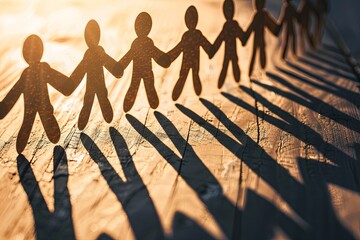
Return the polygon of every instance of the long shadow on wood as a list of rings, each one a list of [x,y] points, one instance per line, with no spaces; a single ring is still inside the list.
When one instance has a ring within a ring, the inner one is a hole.
[[[342,67],[347,68],[350,73],[351,69],[351,68],[346,61],[346,59],[343,55],[339,53],[335,53],[328,50],[325,48],[323,43],[317,50],[317,53],[323,58],[321,59],[326,59],[335,63]]]
[[[324,56],[323,52],[322,52],[318,50],[314,52],[308,51],[310,52],[306,52],[305,56],[312,62],[314,62],[318,64],[322,64],[323,68],[326,72],[330,72],[331,74],[334,70],[336,76],[342,76],[347,79],[350,80],[356,81],[354,74],[352,72],[351,67],[344,62],[346,61],[340,62],[335,58],[329,58],[328,56]],[[338,71],[340,70],[341,72]]]
[[[344,73],[342,73],[346,70],[342,70],[342,72],[340,72],[338,66],[334,64],[329,65],[331,66],[326,66],[324,63],[325,61],[321,59],[315,57],[316,55],[308,53],[306,56],[308,57],[300,57],[299,60],[300,62],[305,64],[309,66],[314,69],[320,70],[326,73],[326,74],[330,74],[337,77],[346,79],[352,81],[357,81],[353,74],[348,72]],[[330,64],[329,60],[327,64]]]
[[[131,226],[135,235],[136,239],[164,239],[164,234],[159,217],[152,200],[146,187],[137,171],[125,140],[115,128],[110,128],[110,135],[112,140],[121,165],[126,178],[126,180],[121,179],[99,148],[89,136],[83,133],[81,135],[81,140],[93,160],[97,163],[102,175],[121,204],[128,217]]]
[[[348,66],[350,66],[351,69],[354,76],[356,76],[357,81],[360,82],[360,80],[359,71],[357,70],[358,64],[354,59],[350,52],[347,51],[349,50],[344,49],[339,49],[344,47],[343,46],[339,46],[338,42],[337,45],[340,47],[335,47],[331,45],[325,44],[322,45],[322,49],[323,47],[324,51],[328,51],[329,53],[343,56]]]
[[[22,155],[17,156],[17,166],[20,178],[20,181],[28,197],[29,202],[31,206],[34,217],[35,225],[36,239],[75,239],[75,235],[72,217],[72,209],[69,192],[67,186],[69,174],[68,171],[67,159],[65,151],[62,147],[56,146],[54,150],[54,212],[50,212],[31,167],[29,161]]]
[[[327,80],[321,76],[314,73],[306,70],[302,68],[299,64],[291,63],[289,61],[288,66],[300,73],[306,75],[306,78],[292,71],[286,70],[277,66],[277,70],[285,74],[295,80],[302,81],[300,82],[306,83],[314,87],[322,90],[330,94],[337,96],[354,104],[359,106],[360,94],[357,93],[348,89],[344,88],[337,84]],[[313,79],[319,82],[326,84],[327,86],[315,82],[308,79]]]
[[[312,239],[356,239],[340,222],[334,210],[331,196],[330,196],[327,184],[323,177],[323,174],[334,174],[334,172],[327,172],[323,163],[320,163],[311,159],[298,158],[297,161],[302,178],[307,188],[307,193],[310,198],[308,199],[314,204],[309,204],[307,211],[311,212],[311,217],[308,219],[311,226]]]
[[[336,166],[323,163],[324,164],[319,163],[323,169],[325,178],[328,183],[332,183],[353,191],[360,192],[360,180],[356,173],[360,171],[360,167],[356,160],[331,144],[325,141],[320,134],[301,122],[289,113],[283,110],[266,99],[256,92],[242,86],[242,88],[245,92],[271,111],[273,113],[281,119],[279,119],[269,114],[264,111],[258,110],[244,101],[228,93],[221,93],[229,100],[255,115],[262,116],[263,120],[284,131],[290,134],[306,144],[315,147],[317,151],[324,155],[324,157],[332,161]],[[330,172],[332,175],[325,174]]]
[[[216,178],[211,173],[197,156],[190,145],[188,145],[186,141],[173,126],[170,121],[164,121],[162,117],[157,114],[157,118],[161,117],[161,121],[159,121],[165,129],[173,128],[167,131],[169,137],[175,145],[179,152],[187,154],[180,158],[153,133],[139,121],[131,115],[127,115],[126,117],[135,130],[151,143],[155,148],[184,179],[198,195],[201,200],[205,203],[209,210],[219,222],[221,227],[228,236],[232,232],[232,228],[234,216],[234,205],[222,194],[222,189]],[[207,197],[210,191],[217,193],[210,198]]]
[[[195,221],[184,214],[180,212],[176,212],[174,216],[172,224],[173,238],[175,240],[185,240],[190,238],[193,239],[210,240],[215,239],[195,222]]]
[[[178,156],[144,125],[130,114],[126,116],[130,123],[141,136],[145,138],[178,173],[196,193],[201,201],[205,204],[208,210],[214,217],[226,236],[230,239],[262,239],[271,238],[274,234],[273,230],[277,227],[281,228],[289,237],[296,239],[300,236],[304,236],[304,230],[299,226],[290,218],[280,211],[269,202],[250,190],[247,191],[246,203],[243,211],[239,210],[223,193],[222,187],[215,177],[203,163],[194,150],[182,136],[170,120],[160,113],[155,112],[156,118],[168,136],[182,156]],[[242,154],[242,148],[239,143],[226,136],[228,141],[228,145],[241,156]],[[263,229],[259,232],[258,227],[258,222],[262,222]],[[245,221],[253,224],[246,225],[242,224],[245,216]],[[214,131],[218,130],[214,126]],[[187,229],[190,233],[192,229]]]
[[[360,121],[357,119],[347,114],[340,111],[329,104],[315,97],[309,93],[297,87],[288,81],[287,81],[278,75],[274,73],[267,73],[268,76],[273,80],[279,83],[303,97],[300,97],[290,92],[285,91],[272,86],[267,85],[259,82],[255,80],[254,83],[266,89],[273,91],[278,94],[286,98],[312,110],[317,113],[334,121],[349,129],[360,133]],[[297,75],[289,73],[293,78]]]
[[[302,238],[306,237],[311,238],[321,238],[326,239],[327,233],[318,231],[319,228],[331,228],[335,234],[347,238],[353,238],[351,234],[341,225],[332,209],[332,206],[326,203],[330,201],[326,194],[322,194],[314,200],[311,185],[303,185],[298,182],[280,165],[273,159],[254,141],[240,128],[235,124],[216,106],[207,100],[201,99],[201,101],[208,110],[235,136],[241,140],[245,134],[247,141],[243,147],[247,146],[248,153],[238,155],[239,151],[232,150],[234,145],[238,145],[241,148],[237,142],[207,122],[194,112],[180,105],[177,105],[182,112],[209,132],[222,144],[231,151],[260,177],[274,188],[297,214],[311,226],[305,230],[307,231],[302,235],[290,228],[286,233],[290,232],[298,237]],[[317,209],[326,208],[327,216],[321,216],[321,218],[317,218],[312,211],[307,211],[310,209]],[[332,220],[328,222],[318,221],[329,217]],[[257,160],[261,163],[256,164]],[[255,113],[258,110],[253,109]]]

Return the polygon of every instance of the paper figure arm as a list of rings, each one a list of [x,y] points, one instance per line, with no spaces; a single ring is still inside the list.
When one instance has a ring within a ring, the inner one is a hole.
[[[52,69],[48,64],[45,72],[47,73],[46,78],[47,76],[47,82],[58,91],[64,95],[67,96],[71,95],[75,88],[74,85],[74,83],[71,78],[68,77],[54,69]]]
[[[176,59],[177,59],[179,55],[183,52],[183,38],[173,49],[168,52],[169,58],[170,56],[170,61],[172,62]]]
[[[239,39],[241,42],[243,46],[244,46],[246,42],[245,41],[246,38],[245,33],[238,23],[236,21],[236,34]]]
[[[279,34],[281,27],[281,25],[278,25],[274,17],[267,12],[266,11],[265,18],[265,24],[270,31],[275,35],[277,36]]]
[[[123,74],[123,71],[118,71],[117,65],[117,61],[115,60],[111,57],[104,51],[103,58],[104,56],[104,66],[113,76],[117,78],[121,78]]]
[[[26,74],[26,69],[22,74],[20,78],[17,82],[12,88],[0,104],[0,119],[2,119],[6,116],[16,103],[22,93],[23,93],[24,89],[24,82]]]
[[[247,42],[255,28],[255,26],[257,22],[257,20],[256,15],[255,15],[247,30],[245,32],[244,37],[243,46],[245,46]]]
[[[200,34],[200,44],[205,51],[208,55],[210,58],[212,51],[211,51],[212,49],[212,44],[205,38],[201,32],[200,31],[201,36]]]
[[[286,20],[286,16],[288,15],[288,11],[291,11],[290,8],[291,7],[285,4],[283,4],[283,7],[282,7],[278,22],[279,22],[281,26],[281,28]]]
[[[222,29],[222,30],[216,39],[213,45],[212,46],[211,53],[209,57],[211,58],[216,54],[220,47],[223,41],[225,40],[224,35],[224,29]]]
[[[169,54],[165,53],[159,49],[154,45],[152,47],[152,54],[153,58],[157,64],[158,63],[161,66],[165,68],[168,68],[170,66],[171,62],[171,60]]]
[[[108,69],[115,77],[119,78],[119,76],[122,76],[124,71],[130,63],[134,58],[134,52],[132,48],[130,48],[130,50],[117,62],[115,64],[112,70],[111,71]]]
[[[73,84],[73,91],[78,87],[85,75],[87,71],[86,66],[86,62],[85,58],[84,58],[75,69],[71,75],[70,78]]]
[[[118,61],[118,65],[120,65],[123,69],[124,71],[130,63],[134,58],[134,52],[131,47],[131,49]]]

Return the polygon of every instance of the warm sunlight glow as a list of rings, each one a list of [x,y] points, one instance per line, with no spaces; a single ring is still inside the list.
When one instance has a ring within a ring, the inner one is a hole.
[[[15,0],[0,0],[0,239],[230,239],[360,239],[359,149],[360,129],[358,64],[345,45],[349,36],[341,36],[331,24],[334,18],[325,0]],[[350,33],[360,30],[348,24],[341,25]],[[347,11],[343,11],[341,20],[345,22]]]

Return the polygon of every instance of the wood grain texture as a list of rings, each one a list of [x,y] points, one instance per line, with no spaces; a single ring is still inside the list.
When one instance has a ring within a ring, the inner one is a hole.
[[[68,166],[54,171],[54,145],[48,140],[38,116],[23,155],[30,164],[20,164],[15,146],[16,139],[23,117],[23,99],[19,100],[8,116],[0,121],[0,239],[36,239],[36,233],[50,231],[48,227],[59,228],[64,236],[71,231],[69,227],[62,229],[65,221],[71,219],[76,239],[91,239],[110,237],[116,239],[158,239],[162,236],[168,239],[288,239],[331,239],[360,238],[360,167],[359,162],[360,119],[358,82],[331,38],[326,33],[323,45],[316,51],[303,53],[300,57],[281,62],[281,40],[266,34],[268,65],[266,73],[256,66],[252,79],[247,78],[252,44],[252,37],[246,47],[238,47],[241,82],[236,84],[230,67],[223,88],[218,91],[217,84],[224,56],[224,45],[211,61],[205,53],[201,53],[200,77],[203,85],[203,92],[199,99],[194,92],[191,77],[187,79],[183,93],[176,103],[171,100],[171,93],[179,75],[181,56],[167,70],[153,63],[156,87],[160,100],[160,107],[155,111],[149,108],[143,83],[133,109],[126,115],[123,111],[123,101],[131,80],[132,66],[128,67],[120,80],[105,72],[106,83],[114,112],[114,120],[110,125],[104,121],[96,99],[87,127],[82,132],[77,129],[78,116],[83,103],[85,82],[69,97],[65,97],[50,88],[50,97],[62,132],[58,145],[65,149]],[[40,35],[44,42],[44,59],[54,68],[69,76],[80,61],[86,49],[83,33],[87,21],[94,18],[99,22],[102,32],[100,43],[108,54],[118,61],[126,52],[135,37],[133,25],[138,12],[147,11],[153,17],[153,27],[150,36],[161,50],[169,51],[179,42],[185,29],[184,15],[188,5],[195,5],[199,13],[199,29],[213,43],[223,26],[222,1],[109,1],[87,3],[67,1],[55,3],[36,2],[32,4],[7,2],[1,10],[0,23],[3,34],[0,46],[0,100],[4,97],[18,79],[25,65],[21,55],[22,42],[31,32]],[[236,1],[236,19],[244,30],[251,20],[253,12],[251,1]],[[31,195],[27,196],[20,176],[29,176],[29,169],[33,172],[38,187],[31,181],[25,181]],[[71,212],[66,211],[66,197],[56,198],[66,191],[68,187]],[[67,179],[67,184],[60,185],[58,196],[53,185]],[[41,212],[37,224],[32,210]],[[269,1],[271,6],[277,6],[276,1]],[[44,207],[50,210],[42,216]]]

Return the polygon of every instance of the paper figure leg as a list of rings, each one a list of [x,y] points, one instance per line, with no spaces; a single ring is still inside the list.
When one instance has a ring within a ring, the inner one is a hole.
[[[107,91],[105,91],[98,94],[97,95],[97,96],[100,106],[103,116],[106,122],[109,123],[113,120],[113,110],[110,101],[109,102]]]
[[[82,110],[81,110],[78,122],[78,128],[81,130],[83,130],[86,126],[89,120],[90,115],[92,107],[94,100],[95,94],[91,93],[89,94],[85,94],[84,100],[84,104]]]
[[[229,59],[225,58],[224,60],[223,67],[220,74],[218,82],[218,88],[221,89],[224,84],[228,68],[229,63]]]
[[[25,148],[26,144],[27,144],[36,115],[37,112],[35,111],[27,111],[25,108],[25,113],[23,123],[21,127],[17,138],[16,147],[18,153],[21,154]]]
[[[44,127],[46,133],[49,139],[52,143],[56,143],[59,141],[60,137],[60,129],[57,121],[53,113],[52,108],[51,111],[47,111],[39,112],[40,118]]]
[[[180,76],[174,88],[172,95],[172,99],[175,101],[179,98],[181,94],[187,78],[190,68],[186,67],[186,68],[182,66],[181,70],[180,71]]]
[[[254,67],[256,57],[257,47],[254,43],[252,57],[250,64],[249,71],[249,77],[251,77]]]
[[[125,112],[126,112],[130,111],[134,104],[138,91],[140,83],[141,77],[132,75],[133,76],[130,87],[129,88],[126,94],[123,107]]]
[[[159,105],[159,100],[154,84],[154,77],[153,73],[149,74],[144,81],[145,89],[146,91],[148,100],[151,107],[151,108],[156,109]]]
[[[198,96],[200,95],[202,91],[202,87],[199,75],[199,67],[197,64],[196,66],[192,68],[193,82],[193,87],[194,85],[195,92]]]
[[[240,82],[241,71],[240,70],[238,63],[238,59],[236,58],[231,60],[233,61],[232,62],[233,72],[235,80],[237,83]]]

